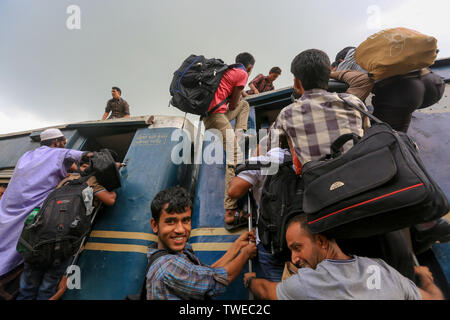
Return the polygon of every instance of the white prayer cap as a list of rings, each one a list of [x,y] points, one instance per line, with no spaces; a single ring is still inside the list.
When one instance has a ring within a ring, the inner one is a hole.
[[[59,129],[55,128],[51,128],[43,131],[40,135],[41,142],[42,141],[49,140],[58,138],[63,137],[64,137],[64,135]]]

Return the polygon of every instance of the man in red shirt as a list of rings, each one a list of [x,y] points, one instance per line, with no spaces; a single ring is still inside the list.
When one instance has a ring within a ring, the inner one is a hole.
[[[225,220],[225,224],[231,224],[235,221],[235,213],[237,206],[237,201],[229,197],[226,191],[232,179],[235,175],[235,166],[242,161],[242,153],[238,150],[237,141],[247,129],[247,125],[250,108],[247,101],[241,100],[241,96],[244,88],[255,63],[255,58],[249,53],[245,52],[237,55],[235,61],[237,66],[225,72],[220,83],[213,99],[210,105],[209,111],[222,101],[228,98],[228,104],[223,104],[211,114],[203,119],[205,130],[217,129],[221,134],[223,146],[227,152],[227,141],[230,146],[227,155],[225,181],[225,192],[224,207],[226,211]],[[236,119],[235,130],[229,122]],[[240,217],[237,215],[236,220]]]
[[[281,69],[278,67],[274,67],[270,69],[268,77],[263,75],[264,74],[260,74],[252,80],[249,84],[250,90],[248,90],[244,96],[261,93],[264,92],[274,90],[274,87],[273,82],[277,79],[280,74],[281,76]]]

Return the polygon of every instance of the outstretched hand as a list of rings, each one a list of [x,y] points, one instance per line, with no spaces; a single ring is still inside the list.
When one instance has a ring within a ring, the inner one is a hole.
[[[424,285],[425,285],[431,282],[432,284],[434,281],[434,279],[432,274],[428,268],[429,267],[421,266],[415,266],[414,268],[415,274],[420,280],[421,284]]]
[[[256,257],[257,253],[257,248],[255,243],[254,242],[250,242],[249,244],[248,242],[246,246],[242,248],[242,252],[243,251],[248,255],[248,259],[252,259]]]

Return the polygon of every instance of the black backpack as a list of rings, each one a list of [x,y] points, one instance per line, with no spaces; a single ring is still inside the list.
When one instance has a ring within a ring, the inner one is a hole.
[[[25,261],[33,266],[41,268],[47,268],[53,265],[57,265],[74,254],[79,249],[82,239],[86,236],[90,229],[91,223],[91,216],[86,214],[86,206],[83,199],[82,191],[88,187],[86,182],[89,178],[89,175],[75,180],[68,181],[60,187],[51,192],[44,202],[39,212],[36,216],[33,222],[25,225],[17,245],[17,250],[22,254]]]
[[[340,96],[346,103],[368,117],[374,122],[361,138],[352,134],[346,134],[338,138],[331,146],[332,154],[324,159],[310,161],[303,166],[303,177],[305,186],[304,199],[304,210],[307,215],[309,229],[314,233],[322,233],[331,238],[342,239],[361,238],[387,233],[438,219],[449,212],[448,199],[439,186],[428,173],[421,160],[414,142],[404,132],[396,132],[388,125],[348,100],[345,96]],[[339,151],[345,142],[352,139],[356,145],[343,154]]]
[[[262,191],[258,222],[257,223],[259,237],[263,246],[267,251],[280,258],[285,259],[289,253],[285,240],[286,228],[286,224],[290,218],[303,212],[302,208],[303,190],[302,179],[295,172],[292,168],[292,161],[287,161],[280,165],[278,172],[273,175],[268,175],[265,180]]]
[[[228,98],[219,103],[208,113],[209,107],[224,74],[228,70],[232,68],[246,68],[241,64],[226,65],[221,59],[206,59],[204,56],[190,55],[183,63],[179,69],[175,71],[170,87],[170,93],[172,97],[169,103],[184,112],[199,115],[204,117],[212,113],[223,104],[227,102]]]
[[[117,154],[113,151],[108,149],[101,149],[100,151],[94,152],[94,156],[90,158],[90,165],[89,172],[93,174],[96,178],[99,184],[109,191],[116,189],[121,187],[121,179],[119,171],[116,165],[116,162],[114,156],[117,158]]]

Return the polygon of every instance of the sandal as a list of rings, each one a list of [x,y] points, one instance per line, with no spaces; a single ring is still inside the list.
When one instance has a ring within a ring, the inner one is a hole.
[[[224,223],[224,227],[227,231],[231,231],[230,232],[240,228],[248,226],[248,220],[247,213],[243,211],[235,211],[233,223],[231,224]]]

